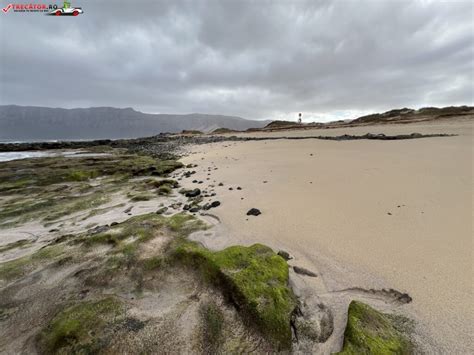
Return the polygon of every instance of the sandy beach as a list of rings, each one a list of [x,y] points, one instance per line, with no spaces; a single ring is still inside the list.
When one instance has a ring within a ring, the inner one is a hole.
[[[306,282],[306,287],[335,306],[364,296],[364,289],[392,288],[410,295],[414,301],[405,305],[398,305],[383,297],[371,297],[377,302],[415,319],[416,330],[427,352],[464,354],[473,352],[472,335],[473,308],[472,299],[472,138],[472,121],[377,126],[337,129],[255,133],[259,136],[297,136],[381,133],[389,134],[410,133],[451,133],[459,136],[395,141],[361,141],[282,140],[216,143],[192,147],[182,163],[197,163],[195,179],[204,181],[203,187],[212,184],[222,205],[212,211],[221,221],[214,234],[201,240],[209,247],[217,249],[234,244],[264,243],[276,249],[284,249],[295,257],[290,263],[305,267],[317,273],[318,277]],[[322,351],[336,350],[340,345],[340,333],[336,330],[330,348]],[[262,211],[261,216],[246,216],[246,212],[254,207]],[[193,187],[192,178],[182,182],[185,187]],[[336,319],[336,323],[342,324],[345,319]]]

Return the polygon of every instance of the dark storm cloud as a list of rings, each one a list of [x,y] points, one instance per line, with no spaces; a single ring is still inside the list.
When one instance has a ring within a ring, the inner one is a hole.
[[[77,17],[56,18],[38,14],[2,13],[0,17],[0,103],[67,107],[100,106],[132,107],[147,112],[169,112],[176,113],[201,112],[239,115],[250,118],[294,118],[295,112],[305,112],[305,117],[319,119],[346,118],[362,113],[406,106],[473,104],[473,5],[469,2],[395,1],[198,1],[149,1],[133,2],[78,1],[72,6],[82,6],[85,13]]]

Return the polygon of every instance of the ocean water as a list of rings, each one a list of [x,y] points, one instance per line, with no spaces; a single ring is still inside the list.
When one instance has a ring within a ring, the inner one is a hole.
[[[0,139],[0,144],[4,144],[8,143],[13,144],[28,143],[32,143],[49,142],[58,142],[58,140],[18,140],[4,139]]]
[[[105,153],[89,153],[82,151],[77,151],[33,151],[11,152],[0,152],[0,162],[4,162],[14,160],[30,158],[43,157],[59,156],[74,157],[80,157],[103,156],[107,156],[111,154]]]
[[[37,152],[25,151],[23,152],[0,152],[0,162],[2,162],[21,159],[37,157],[44,157],[51,156],[51,153],[45,152]]]

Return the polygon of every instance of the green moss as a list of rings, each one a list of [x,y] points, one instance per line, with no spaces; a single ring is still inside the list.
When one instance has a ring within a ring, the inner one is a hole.
[[[76,212],[96,208],[109,201],[111,195],[116,192],[123,191],[126,186],[135,184],[130,178],[144,176],[163,176],[183,165],[175,160],[161,160],[146,156],[121,154],[112,154],[108,156],[88,157],[54,157],[17,160],[2,163],[0,167],[0,193],[6,197],[0,210],[0,228],[12,227],[33,220],[42,220],[48,223]],[[170,179],[165,179],[156,186],[144,186],[143,192],[149,191],[150,187],[154,189],[164,184],[168,186],[176,186],[177,182]],[[150,192],[146,195],[135,196],[134,200],[148,200],[156,196]],[[101,177],[100,183],[89,184],[84,182]],[[164,194],[168,192],[166,186],[160,191]]]
[[[13,260],[0,264],[0,279],[8,281],[15,279],[23,275],[27,266],[30,264],[30,259],[26,257]]]
[[[138,243],[134,242],[133,243],[129,243],[121,246],[117,251],[117,252],[121,254],[120,262],[120,266],[124,266],[128,268],[130,268],[135,265],[136,265],[137,261],[137,259]]]
[[[19,278],[24,275],[27,271],[32,270],[43,262],[46,261],[52,260],[59,256],[63,253],[63,248],[60,246],[47,246],[28,256],[23,257],[6,262],[0,264],[0,279],[8,281]]]
[[[222,289],[224,293],[242,312],[250,323],[255,325],[274,343],[277,350],[290,349],[292,336],[290,325],[290,317],[296,305],[295,297],[288,285],[288,266],[286,262],[269,248],[260,244],[256,244],[249,247],[233,246],[218,252],[212,252],[194,243],[187,241],[182,241],[173,252],[173,259],[192,266],[200,270],[205,279]]]
[[[38,186],[46,186],[58,183],[84,181],[101,176],[118,176],[122,178],[125,176],[163,176],[173,171],[178,168],[182,167],[182,163],[172,160],[159,160],[148,156],[134,155],[112,155],[107,156],[87,157],[53,157],[26,159],[4,162],[0,168],[0,191],[3,192],[16,190]]]
[[[54,246],[47,246],[40,249],[38,251],[31,255],[31,260],[36,261],[46,260],[55,258],[63,253],[63,247],[56,245],[52,245]]]
[[[44,222],[50,222],[74,213],[89,209],[93,209],[109,202],[111,193],[115,190],[115,187],[98,187],[95,192],[90,193],[86,195],[82,195],[73,188],[65,194],[61,192],[47,191],[32,195],[36,198],[31,199],[29,195],[25,198],[18,198],[19,201],[11,203],[6,203],[0,212],[0,228],[10,227],[36,219],[40,219]],[[46,227],[49,224],[45,223]]]
[[[142,263],[144,270],[148,271],[158,269],[163,264],[163,260],[161,257],[155,256],[156,257],[151,257],[143,260]]]
[[[366,304],[353,300],[349,306],[347,324],[344,336],[344,341],[343,350],[337,354],[351,355],[352,354],[409,354],[413,353],[413,346],[405,335],[397,328],[392,316],[381,313]]]
[[[141,194],[131,195],[131,196],[130,200],[134,202],[144,201],[148,201],[154,198],[155,196],[151,194],[143,193]]]
[[[85,171],[81,170],[77,170],[69,172],[68,176],[63,177],[67,181],[85,181],[96,177],[100,175],[98,171],[94,170]]]
[[[162,179],[160,180],[154,180],[148,181],[148,185],[150,185],[156,188],[158,188],[164,185],[167,185],[173,188],[175,188],[179,186],[179,184],[176,180],[170,179]]]
[[[218,306],[213,302],[207,302],[202,304],[201,305],[199,311],[201,319],[202,334],[202,338],[203,346],[205,353],[212,354],[217,353],[222,341],[223,335],[224,321],[224,317],[222,312]]]
[[[6,203],[0,212],[0,221],[7,220],[13,218],[17,218],[20,216],[34,215],[35,212],[42,211],[49,207],[51,207],[54,202],[52,199],[49,199],[33,201],[29,198],[12,203]]]
[[[170,185],[166,184],[162,185],[158,188],[158,194],[163,195],[168,195],[172,193],[172,187]]]
[[[19,248],[23,248],[30,245],[32,242],[31,240],[23,239],[17,241],[1,246],[0,247],[0,253],[13,249]]]
[[[78,242],[83,242],[87,246],[91,246],[95,244],[110,244],[117,246],[126,239],[134,237],[136,241],[130,244],[145,242],[153,238],[160,229],[166,228],[178,236],[184,236],[195,231],[205,229],[206,225],[202,221],[197,219],[190,215],[183,213],[176,214],[171,217],[167,217],[154,213],[150,213],[133,217],[117,225],[112,227],[106,232],[90,236],[85,234]]]
[[[95,302],[85,302],[65,309],[55,316],[38,336],[38,344],[43,353],[53,354],[56,353],[72,353],[85,354],[96,353],[102,349],[106,344],[104,334],[112,325],[118,321],[123,313],[123,307],[121,303],[113,298],[107,298],[103,300]]]
[[[85,220],[97,215],[103,214],[117,208],[126,206],[125,205],[125,203],[121,203],[113,206],[103,208],[99,208],[91,210],[86,216],[81,219],[84,220]],[[94,226],[87,226],[87,228],[91,228]]]
[[[102,205],[110,201],[110,196],[103,193],[94,193],[94,194],[72,198],[71,197],[70,202],[59,203],[51,207],[51,208],[47,215],[43,220],[46,221],[53,221],[65,216],[78,212],[83,211],[89,209],[93,209]]]

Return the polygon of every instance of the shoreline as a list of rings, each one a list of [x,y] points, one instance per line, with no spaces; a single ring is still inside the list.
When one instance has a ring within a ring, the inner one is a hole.
[[[247,245],[256,242],[264,243],[277,250],[282,249],[299,256],[297,260],[302,266],[322,274],[328,293],[351,287],[382,289],[394,288],[413,297],[413,303],[399,307],[400,311],[417,321],[419,334],[429,352],[441,351],[461,354],[473,350],[470,321],[473,313],[468,306],[472,290],[469,286],[469,273],[462,278],[458,271],[469,265],[469,216],[469,180],[471,123],[451,124],[451,132],[460,135],[451,138],[405,141],[382,143],[363,141],[341,143],[302,141],[227,142],[192,147],[182,162],[218,167],[212,179],[225,184],[217,191],[223,206],[214,212],[227,228],[219,238],[205,240],[207,246],[221,248],[230,243]],[[363,237],[362,242],[375,257],[373,262],[360,253],[364,251],[344,236],[352,235],[357,241],[359,232]],[[244,214],[249,207],[261,208],[263,215],[246,220]],[[445,126],[423,124],[424,132],[446,130]],[[382,199],[372,198],[364,187],[366,183],[378,192]],[[444,246],[444,236],[459,235],[450,245]],[[324,210],[329,208],[345,221],[340,223]],[[316,190],[318,194],[305,203],[305,195]],[[198,171],[195,179],[206,180],[205,171]],[[321,167],[307,166],[310,159],[317,162]],[[340,205],[342,201],[357,201],[357,204]],[[341,177],[350,173],[357,175],[341,181]],[[403,128],[395,127],[397,134],[399,129],[413,131],[408,125]],[[434,267],[436,260],[443,265],[442,269]],[[325,151],[331,152],[330,157],[324,159]],[[391,159],[379,160],[388,153]],[[356,159],[359,154],[364,154],[364,160]],[[314,232],[318,236],[314,241],[310,238]],[[351,246],[356,247],[357,253],[350,252]],[[410,178],[412,174],[417,177],[416,183]],[[355,228],[356,234],[350,234],[350,228]],[[367,145],[376,145],[370,150],[366,150]],[[235,186],[242,186],[242,191],[236,191]],[[340,206],[345,213],[337,213]],[[354,187],[362,193],[353,193]],[[359,166],[349,163],[354,160]],[[308,227],[302,227],[312,220]]]

